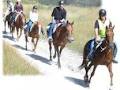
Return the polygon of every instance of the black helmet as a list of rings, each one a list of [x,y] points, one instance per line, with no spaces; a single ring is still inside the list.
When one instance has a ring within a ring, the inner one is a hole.
[[[104,9],[100,9],[99,12],[99,17],[104,16],[106,16],[106,10]]]
[[[59,5],[63,5],[64,3],[64,1],[62,0],[58,2]]]
[[[7,0],[7,3],[10,3],[11,1],[12,0]]]
[[[37,6],[33,6],[33,9],[37,9]]]

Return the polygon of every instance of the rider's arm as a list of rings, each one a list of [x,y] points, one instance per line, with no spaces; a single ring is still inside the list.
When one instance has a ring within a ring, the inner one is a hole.
[[[15,13],[17,10],[16,11],[17,7],[15,4],[14,9]]]
[[[67,14],[65,9],[62,10],[64,10],[63,15],[63,19],[66,19],[66,14]]]
[[[56,8],[54,8],[51,16],[52,16],[52,23],[55,23],[55,20]]]
[[[23,11],[23,5],[21,3],[21,11]]]
[[[98,20],[96,20],[94,28],[95,36],[95,40],[98,41],[100,40],[100,37],[98,33],[99,33],[99,27]]]

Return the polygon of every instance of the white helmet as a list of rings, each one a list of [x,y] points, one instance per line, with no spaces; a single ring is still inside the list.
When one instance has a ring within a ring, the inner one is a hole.
[[[17,0],[17,2],[21,2],[21,0]]]

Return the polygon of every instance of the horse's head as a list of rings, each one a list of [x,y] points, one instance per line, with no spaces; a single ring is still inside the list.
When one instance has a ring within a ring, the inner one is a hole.
[[[114,34],[113,30],[115,26],[111,27],[106,27],[106,39],[110,46],[113,44],[113,40]]]
[[[68,37],[68,41],[70,42],[74,41],[74,39],[72,35],[73,33],[73,26],[74,22],[70,23],[72,22],[67,21],[66,26],[67,33]]]

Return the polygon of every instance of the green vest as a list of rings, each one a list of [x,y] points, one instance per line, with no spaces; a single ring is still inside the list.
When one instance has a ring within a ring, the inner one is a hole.
[[[103,23],[102,21],[98,19],[99,28],[98,33],[101,38],[105,38],[106,34],[106,26],[109,26],[109,22],[110,24],[109,20],[107,20]]]

